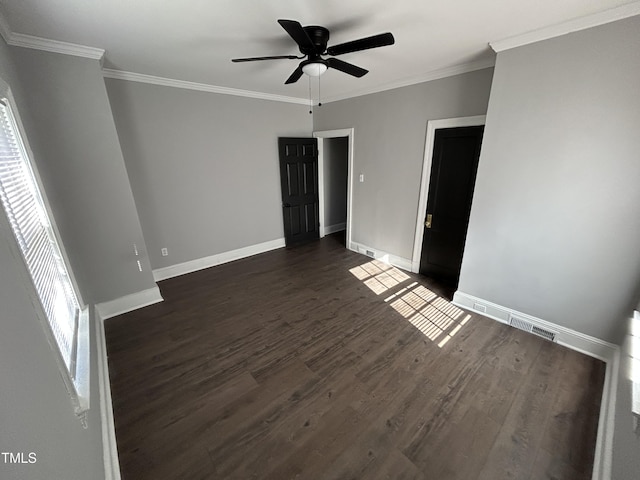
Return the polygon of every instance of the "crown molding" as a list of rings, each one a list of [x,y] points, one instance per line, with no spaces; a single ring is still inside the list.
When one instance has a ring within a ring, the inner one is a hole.
[[[101,61],[106,50],[97,48],[65,42],[59,41],[18,33],[11,33],[9,40],[7,42],[9,45],[28,48],[45,51],[69,55],[99,60]]]
[[[640,14],[640,2],[635,2],[624,5],[612,9],[543,28],[493,42],[489,44],[495,52],[500,52],[521,46],[564,35],[593,27],[635,16]]]
[[[354,91],[321,99],[323,103],[329,103],[333,102],[380,92],[413,85],[430,81],[444,78],[492,67],[495,65],[495,57],[482,60],[476,61],[435,70],[389,83],[366,89]]]
[[[192,90],[260,99],[274,101],[301,104],[309,104],[307,99],[278,95],[219,86],[214,85],[180,80],[112,69],[103,68],[103,76],[109,78],[164,86]]]
[[[99,60],[102,61],[106,50],[97,48],[65,42],[48,39],[30,35],[12,32],[10,27],[4,15],[0,11],[0,34],[8,45],[70,55]]]

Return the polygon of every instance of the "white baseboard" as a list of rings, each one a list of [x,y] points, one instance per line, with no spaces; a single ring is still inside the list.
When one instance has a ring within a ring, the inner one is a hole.
[[[508,324],[510,315],[521,318],[536,326],[556,333],[555,341],[560,344],[572,349],[607,362],[612,360],[619,346],[602,340],[515,310],[465,293],[460,291],[456,291],[453,300],[454,304],[504,323]],[[474,305],[484,307],[486,311],[474,307]]]
[[[594,460],[594,464],[592,480],[611,480],[613,444],[614,434],[618,383],[620,363],[620,352],[619,347],[611,360],[607,362],[598,426],[598,430]]]
[[[113,300],[96,304],[96,309],[103,321],[113,317],[119,315],[147,306],[164,301],[157,286],[152,288],[121,297]]]
[[[100,411],[103,449],[103,458],[105,474],[105,480],[121,480],[113,414],[112,399],[111,395],[105,334],[104,329],[104,321],[96,309],[95,314],[96,348],[97,356]]]
[[[346,223],[341,223],[328,226],[325,227],[324,231],[325,235],[327,235],[341,231],[347,230],[346,229]]]
[[[190,261],[153,270],[153,275],[156,282],[201,270],[258,254],[284,247],[285,245],[285,238],[280,238],[273,240],[229,251]]]
[[[411,260],[388,253],[362,244],[357,242],[351,242],[349,249],[358,253],[369,256],[387,263],[406,271],[411,271]]]
[[[610,480],[611,476],[613,439],[616,401],[620,355],[620,347],[611,343],[599,339],[518,311],[465,293],[457,290],[454,295],[453,303],[458,306],[493,319],[502,323],[508,324],[510,315],[521,318],[540,328],[556,332],[556,342],[569,348],[606,362],[606,370],[600,411],[592,480]]]

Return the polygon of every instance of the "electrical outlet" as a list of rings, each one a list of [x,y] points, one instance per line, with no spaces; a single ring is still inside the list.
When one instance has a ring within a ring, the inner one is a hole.
[[[166,247],[161,249],[161,255],[164,256],[168,256],[168,249]]]
[[[359,182],[363,183],[364,181],[364,174],[360,174],[359,177]]]

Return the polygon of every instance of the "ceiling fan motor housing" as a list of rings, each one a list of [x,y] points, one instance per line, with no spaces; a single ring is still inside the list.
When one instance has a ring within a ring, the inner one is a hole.
[[[301,53],[312,56],[322,54],[326,51],[329,38],[329,30],[321,26],[305,26],[303,28],[315,46],[314,50],[305,46],[299,46]]]

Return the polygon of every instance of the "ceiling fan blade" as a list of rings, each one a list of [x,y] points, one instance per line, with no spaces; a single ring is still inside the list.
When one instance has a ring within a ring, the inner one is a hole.
[[[242,62],[260,61],[264,60],[287,59],[299,59],[305,57],[299,57],[292,55],[284,55],[280,56],[272,56],[260,57],[238,58],[230,60],[235,63]]]
[[[348,74],[359,78],[363,76],[368,73],[368,70],[362,68],[347,62],[333,58],[331,58],[326,60],[328,67],[341,71]]]
[[[384,33],[382,34],[376,35],[336,45],[328,48],[326,54],[334,56],[369,49],[395,44],[395,39],[391,33]]]
[[[301,77],[303,74],[303,72],[300,66],[298,66],[291,75],[285,82],[285,84],[289,84],[297,82]]]
[[[316,47],[310,38],[307,33],[299,22],[292,20],[287,20],[279,19],[278,22],[293,39],[298,45],[301,49],[305,49],[315,51]]]

